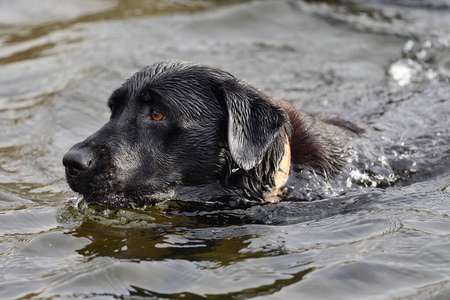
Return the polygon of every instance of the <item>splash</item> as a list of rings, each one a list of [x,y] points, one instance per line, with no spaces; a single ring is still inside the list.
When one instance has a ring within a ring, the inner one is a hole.
[[[409,40],[403,45],[402,58],[392,63],[389,68],[388,71],[389,76],[401,87],[411,84],[433,82],[437,81],[444,82],[450,82],[450,37],[442,37],[432,40],[426,40],[422,42]]]

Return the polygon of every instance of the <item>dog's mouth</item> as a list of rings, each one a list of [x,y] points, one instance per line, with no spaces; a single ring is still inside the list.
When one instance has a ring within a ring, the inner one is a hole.
[[[83,198],[88,205],[97,205],[105,207],[133,208],[134,209],[152,205],[168,200],[170,200],[173,196],[173,191],[162,193],[152,193],[129,191],[131,192],[96,193],[82,193]]]
[[[105,207],[110,207],[133,208],[143,206],[137,203],[135,197],[126,196],[124,192],[120,193],[106,194],[83,194],[83,197],[86,203],[90,205],[99,205]]]

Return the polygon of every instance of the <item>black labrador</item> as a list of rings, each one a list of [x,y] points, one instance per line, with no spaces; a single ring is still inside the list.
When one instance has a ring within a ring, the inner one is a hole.
[[[86,203],[112,207],[137,207],[171,199],[187,201],[234,201],[238,203],[275,202],[281,198],[291,165],[311,167],[331,176],[344,165],[350,141],[363,131],[358,126],[334,116],[310,114],[299,110],[283,101],[273,99],[261,91],[221,70],[203,65],[178,61],[165,61],[145,68],[135,74],[113,93],[108,102],[111,113],[110,120],[102,128],[82,142],[73,146],[63,159],[68,183],[73,190],[83,195]]]

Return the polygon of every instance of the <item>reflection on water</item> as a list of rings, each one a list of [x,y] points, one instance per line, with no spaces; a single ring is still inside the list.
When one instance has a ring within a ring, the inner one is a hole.
[[[144,1],[44,0],[37,5],[27,1],[16,0],[0,2],[0,285],[0,299],[37,298],[131,298],[135,297],[178,298],[360,299],[365,298],[399,299],[450,298],[450,223],[448,217],[450,213],[450,85],[450,4],[449,0],[431,1],[337,1]],[[88,207],[70,191],[65,182],[61,159],[67,149],[99,128],[109,117],[106,105],[108,95],[134,72],[156,61],[170,58],[197,61],[222,68],[305,109],[333,113],[366,126],[368,134],[354,146],[355,154],[345,171],[325,185],[317,173],[293,171],[289,184],[293,188],[290,197],[301,201],[230,210],[215,208],[202,209],[189,203],[170,202],[138,210],[111,209]]]
[[[47,0],[38,6],[30,6],[26,1],[20,0],[4,1],[1,6],[0,23],[8,34],[5,43],[10,44],[36,39],[49,34],[55,31],[68,28],[78,23],[86,23],[98,21],[124,19],[138,17],[152,16],[161,14],[194,12],[218,7],[235,3],[246,2],[242,0],[189,1],[159,1],[127,0],[114,2],[110,1],[94,1],[86,0],[74,2],[69,0],[64,2],[52,0]],[[33,52],[31,53],[23,53],[22,59],[29,59],[35,57],[29,55],[37,54]],[[11,30],[9,26],[17,26],[26,28],[26,30]],[[29,26],[30,22],[34,26]]]

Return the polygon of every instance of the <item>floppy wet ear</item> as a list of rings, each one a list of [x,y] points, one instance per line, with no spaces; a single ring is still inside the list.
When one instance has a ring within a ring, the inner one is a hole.
[[[221,89],[221,93],[227,107],[228,113],[228,142],[231,155],[233,159],[239,167],[245,170],[250,170],[261,162],[269,146],[273,143],[275,138],[282,132],[284,138],[287,120],[287,116],[281,107],[272,102],[269,97],[250,86],[237,80],[232,80],[227,82]]]

